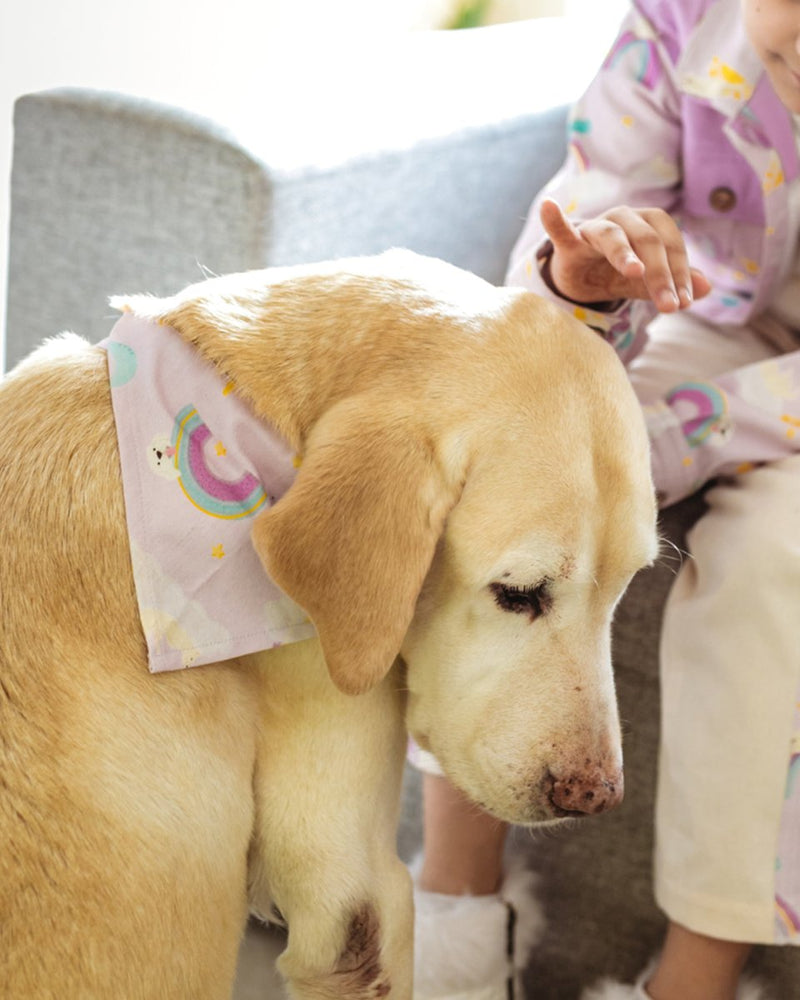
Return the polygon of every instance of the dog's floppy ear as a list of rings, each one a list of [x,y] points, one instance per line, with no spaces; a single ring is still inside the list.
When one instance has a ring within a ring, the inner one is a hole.
[[[343,691],[356,694],[366,690],[386,675],[400,649],[448,513],[457,500],[461,486],[460,477],[445,474],[433,440],[422,431],[409,406],[392,406],[372,395],[346,399],[324,415],[312,432],[294,485],[274,507],[260,515],[253,528],[253,543],[271,579],[305,610],[315,625],[332,681]]]

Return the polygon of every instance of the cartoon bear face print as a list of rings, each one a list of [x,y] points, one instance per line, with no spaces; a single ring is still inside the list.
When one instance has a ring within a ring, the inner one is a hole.
[[[151,470],[169,480],[177,480],[180,475],[175,463],[175,449],[172,445],[170,436],[166,434],[158,434],[149,445],[147,452],[147,459]]]

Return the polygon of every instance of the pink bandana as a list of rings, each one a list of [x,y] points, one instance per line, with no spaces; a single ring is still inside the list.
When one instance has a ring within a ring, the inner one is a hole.
[[[304,612],[276,587],[267,576],[249,538],[253,517],[279,500],[293,482],[297,463],[286,442],[254,415],[221,374],[171,329],[126,313],[102,345],[107,352],[135,584],[141,620],[147,644],[150,670],[156,672],[208,664],[314,636],[316,631]]]

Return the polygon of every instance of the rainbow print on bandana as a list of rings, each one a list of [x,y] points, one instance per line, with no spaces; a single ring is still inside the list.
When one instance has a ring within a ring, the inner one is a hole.
[[[728,404],[726,395],[715,384],[693,381],[681,384],[668,394],[666,401],[680,417],[683,431],[688,443],[692,447],[698,447],[714,433],[723,431],[727,425]]]
[[[632,31],[628,30],[622,33],[613,46],[603,65],[603,69],[613,69],[623,60],[627,60],[633,72],[634,78],[649,90],[654,90],[660,81],[662,74],[661,66],[658,58],[654,41],[638,36]]]
[[[217,464],[208,447],[213,438],[211,432],[193,405],[187,405],[179,412],[175,420],[172,437],[175,467],[178,471],[180,486],[190,502],[202,512],[214,517],[232,520],[251,516],[267,501],[267,495],[256,477],[247,472],[232,481],[224,478],[211,467]]]

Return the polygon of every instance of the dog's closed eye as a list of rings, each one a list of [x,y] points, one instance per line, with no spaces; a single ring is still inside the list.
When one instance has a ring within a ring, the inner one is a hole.
[[[536,585],[528,587],[521,587],[499,583],[492,583],[490,587],[496,603],[502,610],[517,614],[527,614],[532,621],[547,613],[552,605],[552,596],[549,590],[549,581],[545,579]]]

